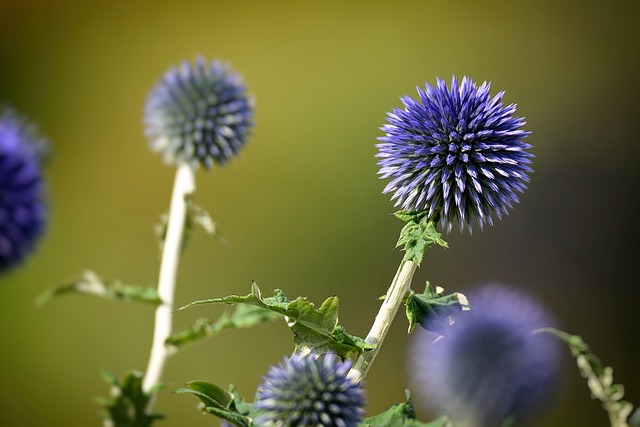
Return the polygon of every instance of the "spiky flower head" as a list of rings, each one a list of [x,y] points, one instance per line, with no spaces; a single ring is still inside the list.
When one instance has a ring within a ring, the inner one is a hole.
[[[425,90],[418,88],[419,101],[407,96],[401,98],[404,109],[395,108],[387,117],[387,123],[381,128],[386,134],[377,146],[381,178],[391,178],[383,193],[393,193],[392,200],[396,200],[396,205],[407,211],[427,211],[430,218],[439,218],[442,226],[449,230],[456,221],[470,232],[474,221],[482,227],[487,223],[492,224],[494,216],[501,218],[513,204],[519,202],[517,194],[526,188],[531,154],[527,151],[531,146],[522,140],[530,133],[521,129],[525,122],[523,118],[513,117],[516,110],[515,104],[504,106],[501,102],[504,91],[490,98],[490,83],[484,82],[479,88],[469,77],[464,77],[461,83],[453,76],[450,88],[439,78],[435,88],[426,83]]]
[[[3,272],[22,261],[33,248],[44,229],[47,211],[44,199],[44,188],[41,167],[41,161],[46,151],[47,143],[38,133],[34,126],[16,114],[13,110],[6,108],[0,111],[0,272]]]
[[[192,64],[186,61],[168,71],[152,90],[147,99],[144,118],[145,134],[149,139],[152,150],[161,153],[167,163],[173,164],[186,162],[195,167],[201,165],[208,170],[216,163],[222,166],[245,145],[252,127],[253,101],[246,93],[240,77],[231,71],[227,65],[215,60],[209,63],[200,57]]]
[[[265,412],[255,419],[255,425],[261,427],[355,427],[363,416],[364,398],[360,383],[356,383],[346,377],[352,364],[348,360],[343,362],[334,354],[319,356],[311,354],[306,356],[294,355],[289,359],[285,359],[280,365],[271,367],[257,391],[255,407]]]
[[[423,403],[436,409],[444,407],[460,426],[485,427],[499,426],[512,416],[519,424],[539,415],[553,397],[560,368],[561,349],[558,341],[548,334],[534,333],[536,329],[548,326],[554,322],[551,316],[535,301],[523,293],[502,286],[492,285],[470,295],[471,310],[461,314],[442,336],[435,340],[426,331],[414,336],[410,353],[410,382]]]

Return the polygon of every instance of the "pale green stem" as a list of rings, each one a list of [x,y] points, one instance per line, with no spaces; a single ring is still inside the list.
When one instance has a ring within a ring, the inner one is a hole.
[[[628,402],[621,400],[624,393],[621,385],[613,386],[612,367],[602,367],[601,363],[593,353],[591,353],[587,344],[585,344],[581,337],[569,334],[563,331],[550,327],[546,327],[535,330],[534,333],[549,333],[559,338],[566,343],[569,347],[576,360],[578,368],[583,378],[587,379],[587,385],[593,398],[600,400],[608,414],[611,427],[629,427],[628,418],[633,410],[632,405]],[[601,371],[598,375],[596,370]]]
[[[183,163],[177,167],[174,183],[167,227],[163,248],[157,292],[161,302],[156,309],[153,341],[149,360],[142,387],[146,393],[154,386],[160,382],[166,361],[171,354],[171,349],[164,344],[172,331],[172,317],[176,279],[182,244],[187,207],[185,197],[195,191],[195,177],[194,171],[190,165]],[[151,399],[149,406],[154,403]]]
[[[409,291],[412,279],[418,265],[412,261],[408,261],[403,260],[392,282],[376,317],[373,325],[365,341],[376,346],[374,349],[360,354],[354,363],[348,375],[354,382],[360,382],[365,378],[379,351],[391,325],[404,298],[405,294]]]

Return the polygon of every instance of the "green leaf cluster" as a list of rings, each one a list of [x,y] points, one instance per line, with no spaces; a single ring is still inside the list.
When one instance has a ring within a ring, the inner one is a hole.
[[[401,210],[394,214],[397,218],[406,223],[401,231],[399,239],[397,243],[397,247],[403,247],[405,253],[404,260],[413,262],[420,266],[424,254],[428,248],[435,244],[447,248],[448,246],[447,242],[443,240],[441,234],[437,231],[436,220],[428,217],[427,212],[413,212]]]
[[[127,301],[133,301],[149,303],[156,305],[162,303],[155,288],[124,284],[118,280],[106,281],[92,271],[84,271],[80,277],[44,293],[39,296],[36,302],[39,305],[43,305],[55,297],[66,294],[78,294],[91,295],[109,299]]]
[[[434,291],[428,281],[424,292],[420,294],[414,293],[412,290],[407,297],[406,302],[406,313],[409,323],[408,333],[412,333],[417,323],[421,324],[427,330],[441,334],[444,334],[445,328],[449,325],[451,317],[460,313],[464,310],[468,309],[468,302],[466,297],[462,294],[457,292],[447,295],[443,295],[443,288],[437,288]]]
[[[277,289],[272,297],[263,297],[257,283],[252,283],[251,293],[245,296],[230,295],[226,297],[195,301],[183,307],[179,310],[200,305],[213,304],[245,304],[261,308],[283,316],[288,326],[294,334],[295,352],[303,353],[314,352],[318,354],[333,352],[345,358],[373,349],[373,345],[367,343],[361,338],[348,334],[338,322],[339,300],[334,296],[326,299],[319,308],[315,308],[314,304],[302,297],[289,301],[281,290]]]
[[[111,398],[99,398],[98,402],[105,406],[107,410],[103,415],[103,425],[106,427],[150,427],[155,420],[165,417],[159,414],[148,414],[146,409],[156,393],[161,387],[161,385],[155,386],[148,392],[144,392],[142,388],[143,374],[137,371],[132,371],[127,374],[121,383],[114,374],[106,371],[101,374],[106,381],[110,386]]]

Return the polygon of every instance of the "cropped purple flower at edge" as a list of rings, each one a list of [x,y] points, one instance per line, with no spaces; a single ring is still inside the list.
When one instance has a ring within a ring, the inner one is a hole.
[[[155,86],[147,98],[144,118],[145,134],[149,139],[152,150],[161,153],[167,163],[175,164],[186,161],[196,168],[199,164],[209,170],[214,164],[223,165],[245,145],[252,127],[253,107],[253,99],[246,95],[240,76],[232,72],[228,66],[218,61],[208,62],[199,57],[194,64],[184,61],[179,66],[171,68]]]
[[[313,427],[321,425],[328,427],[355,427],[361,421],[364,414],[363,408],[365,402],[360,382],[356,383],[346,377],[352,364],[349,360],[343,362],[334,353],[318,356],[311,354],[306,356],[294,355],[289,359],[285,359],[280,365],[271,367],[258,389],[255,401],[255,408],[264,411],[253,423],[258,427]]]
[[[0,274],[21,262],[34,247],[43,232],[46,221],[46,213],[45,194],[41,168],[41,163],[47,150],[47,141],[39,135],[34,126],[8,108],[1,108],[0,113]]]
[[[536,329],[553,325],[553,319],[537,302],[521,292],[498,285],[492,285],[470,294],[471,310],[458,317],[442,337],[433,341],[433,335],[423,332],[413,336],[408,367],[410,384],[417,396],[416,405],[424,404],[435,410],[445,409],[456,421],[456,425],[479,427],[500,426],[507,417],[515,417],[518,425],[542,414],[554,396],[558,383],[562,351],[559,341],[546,334],[532,332]]]
[[[514,103],[504,107],[501,101],[504,91],[491,98],[489,94],[490,84],[485,82],[479,87],[468,77],[464,77],[459,85],[454,76],[449,89],[443,79],[438,79],[435,88],[427,84],[424,91],[418,88],[419,102],[408,96],[401,97],[405,109],[395,108],[387,117],[387,123],[381,128],[386,134],[377,145],[381,178],[391,178],[383,193],[393,193],[392,199],[406,211],[428,212],[429,218],[440,218],[440,224],[449,231],[456,222],[464,229],[471,231],[474,221],[482,228],[486,223],[492,224],[494,215],[500,218],[519,200],[517,194],[526,188],[532,155],[527,150],[532,146],[522,141],[530,133],[520,129],[525,124],[524,120],[513,116],[516,109]]]

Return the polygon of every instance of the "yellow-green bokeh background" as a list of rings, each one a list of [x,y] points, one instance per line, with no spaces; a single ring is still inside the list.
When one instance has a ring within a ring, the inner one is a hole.
[[[471,75],[476,81],[491,80],[527,119],[536,158],[530,188],[509,216],[483,232],[449,234],[450,249],[430,251],[415,279],[416,290],[428,279],[451,290],[468,291],[487,281],[512,284],[538,296],[557,316],[563,328],[583,335],[606,363],[615,366],[615,378],[626,384],[628,398],[640,404],[638,285],[637,273],[639,225],[638,58],[640,9],[635,1],[442,2],[424,1],[90,1],[0,0],[0,102],[11,104],[36,121],[52,142],[54,155],[47,169],[51,208],[48,232],[26,266],[0,278],[0,426],[99,426],[93,397],[108,392],[97,371],[106,368],[119,374],[146,366],[152,326],[152,307],[77,297],[61,298],[40,309],[32,303],[39,293],[87,268],[134,283],[152,286],[157,278],[158,253],[151,226],[168,206],[173,170],[147,149],[141,126],[142,107],[149,89],[171,64],[200,55],[230,61],[256,96],[256,130],[249,146],[225,168],[197,174],[197,202],[211,211],[230,244],[229,248],[200,234],[194,238],[181,264],[177,303],[247,291],[253,278],[266,292],[282,287],[290,297],[305,295],[316,302],[336,293],[341,299],[343,325],[353,333],[364,337],[402,254],[393,249],[401,224],[388,214],[394,210],[376,176],[375,142],[387,110],[400,105],[398,97],[437,77]],[[261,374],[290,350],[290,333],[280,325],[264,325],[253,330],[228,333],[186,349],[171,359],[166,372],[167,391],[160,396],[157,409],[169,417],[162,426],[214,426],[218,420],[200,414],[192,397],[168,393],[191,379],[204,379],[223,385],[233,382],[250,399]],[[366,383],[370,414],[402,399],[405,382],[406,322],[399,318]],[[568,355],[563,391],[545,426],[605,426],[608,420],[596,401],[592,402]],[[221,307],[203,307],[176,314],[177,328],[189,325],[196,317],[220,314]]]

